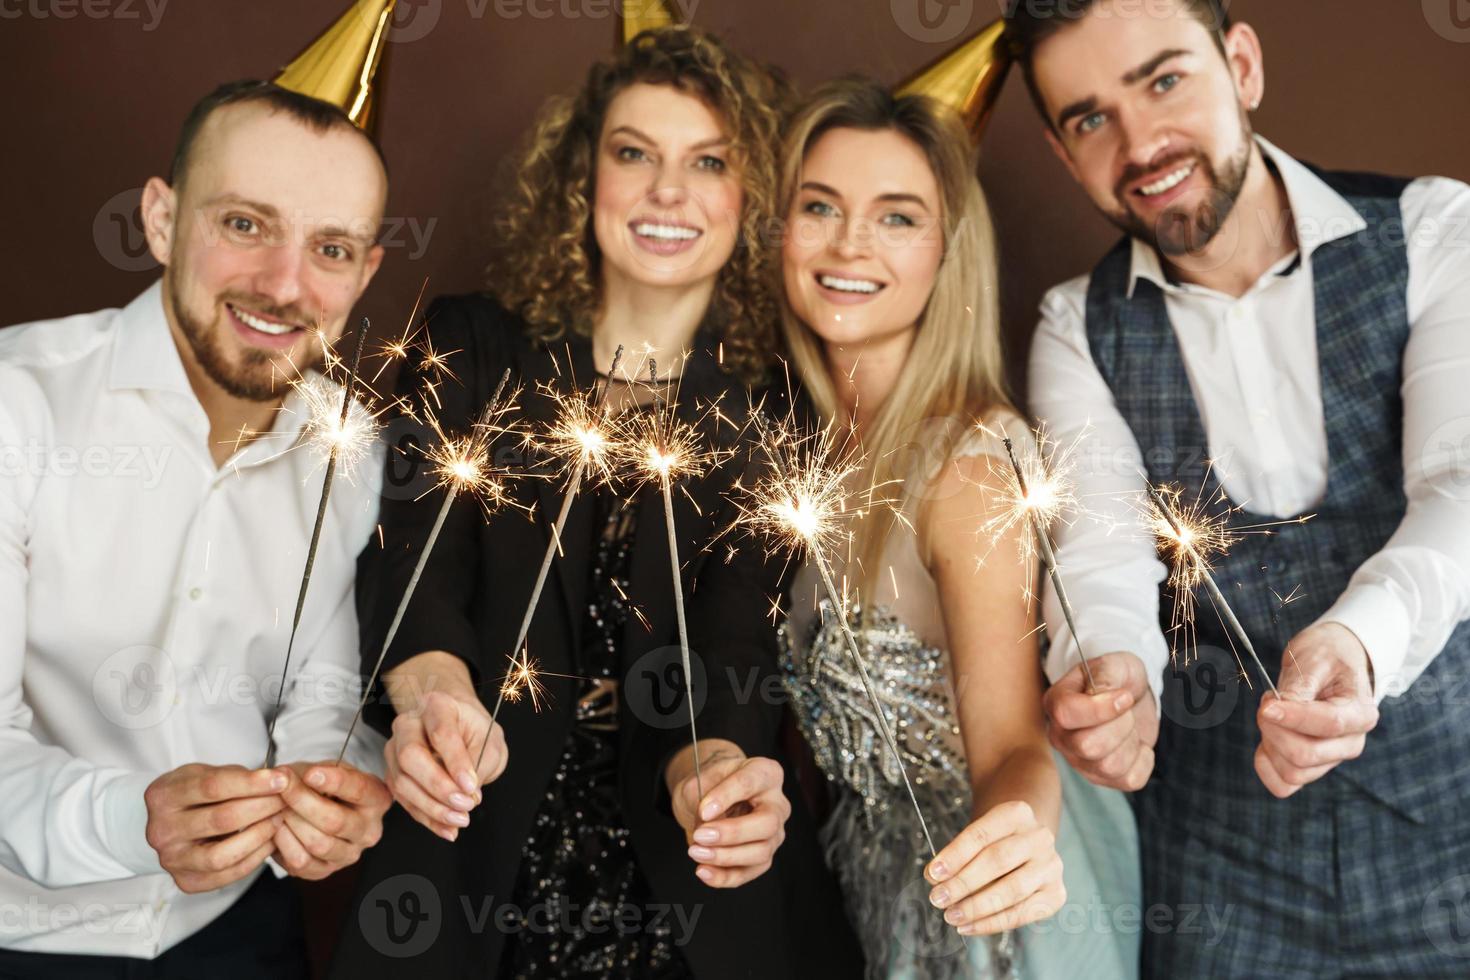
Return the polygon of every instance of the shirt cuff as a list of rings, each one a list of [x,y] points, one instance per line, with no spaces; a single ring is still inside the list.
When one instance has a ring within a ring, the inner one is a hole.
[[[1081,639],[1091,657],[1117,652],[1131,652],[1143,662],[1156,708],[1161,706],[1165,670],[1170,662],[1168,647],[1156,624],[1139,626],[1135,617],[1099,606],[1088,609],[1089,624]],[[1053,640],[1045,660],[1045,671],[1050,682],[1054,683],[1081,662],[1077,644],[1063,624],[1060,638]]]
[[[1404,694],[1407,687],[1400,675],[1408,654],[1412,628],[1407,610],[1387,589],[1374,583],[1350,587],[1313,625],[1331,622],[1341,625],[1353,632],[1365,648],[1373,673],[1375,696],[1379,703],[1386,697]]]
[[[133,873],[139,875],[158,874],[163,872],[158,854],[148,843],[146,837],[148,815],[144,793],[155,777],[147,773],[128,773],[114,779],[104,787],[100,795],[101,822],[105,836],[104,844],[113,858]]]

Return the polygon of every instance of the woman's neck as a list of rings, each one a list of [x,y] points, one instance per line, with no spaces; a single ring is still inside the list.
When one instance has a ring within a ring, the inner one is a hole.
[[[824,344],[827,365],[843,422],[851,424],[859,434],[868,427],[896,388],[913,343],[914,330],[907,330],[882,340],[847,346],[830,343]]]
[[[708,310],[714,291],[714,278],[685,286],[660,287],[631,282],[621,276],[604,274],[602,281],[602,302],[593,324],[592,339],[594,362],[600,373],[610,369],[615,350],[620,346],[640,360],[646,355],[657,360],[659,377],[680,373],[683,355],[689,348]],[[637,361],[625,360],[622,371]]]

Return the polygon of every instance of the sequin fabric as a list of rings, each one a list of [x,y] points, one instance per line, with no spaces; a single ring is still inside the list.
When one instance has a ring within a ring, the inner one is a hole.
[[[630,613],[627,589],[636,518],[636,501],[624,501],[604,487],[592,492],[596,529],[578,674],[585,676],[574,724],[522,853],[514,900],[527,917],[508,943],[503,977],[622,978],[645,980],[681,980],[691,976],[672,938],[672,930],[652,908],[649,887],[636,863],[618,799],[616,686],[624,628]]]
[[[850,919],[862,941],[870,980],[905,974],[936,980],[1014,977],[1018,952],[1015,936],[961,938],[930,904],[922,870],[931,856],[896,761],[885,740],[830,603],[825,598],[802,636],[788,625],[781,629],[782,679],[799,724],[822,771],[835,786],[836,803],[821,833],[827,862],[839,879]],[[864,618],[860,610],[850,609],[850,620],[871,679],[937,848],[954,838],[969,822],[972,798],[952,703],[945,650],[925,645],[915,632],[879,607]]]

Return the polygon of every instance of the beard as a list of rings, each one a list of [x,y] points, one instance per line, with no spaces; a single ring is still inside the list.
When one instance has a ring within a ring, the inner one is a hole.
[[[1174,257],[1200,253],[1214,240],[1237,204],[1248,173],[1253,141],[1248,123],[1242,113],[1242,148],[1219,166],[1198,150],[1181,151],[1145,168],[1129,165],[1115,188],[1115,200],[1124,202],[1122,212],[1107,214],[1108,219],[1125,232],[1151,245],[1165,256]],[[1192,209],[1183,206],[1168,208],[1150,223],[1131,208],[1131,194],[1124,188],[1152,172],[1175,169],[1192,161],[1196,164],[1196,172],[1203,176],[1209,188],[1205,199]]]
[[[227,313],[225,303],[240,306],[283,321],[295,323],[311,322],[314,318],[293,307],[280,307],[261,297],[233,293],[223,294],[216,298],[213,318],[208,320],[188,307],[180,293],[177,283],[185,277],[181,269],[180,276],[169,278],[168,299],[180,329],[189,345],[196,363],[209,379],[233,398],[259,402],[269,402],[279,399],[286,380],[274,361],[282,355],[255,348],[244,348],[233,361],[226,353],[220,334],[231,328],[224,322]],[[307,354],[307,362],[296,364],[296,369],[302,376],[309,370],[322,370],[325,364],[323,351],[313,343]]]

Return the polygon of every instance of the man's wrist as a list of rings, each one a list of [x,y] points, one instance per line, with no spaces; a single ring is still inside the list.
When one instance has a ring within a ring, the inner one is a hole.
[[[401,714],[413,714],[421,709],[424,698],[435,690],[461,700],[478,700],[469,668],[460,657],[446,651],[428,651],[411,657],[384,675],[384,684],[396,711]]]

